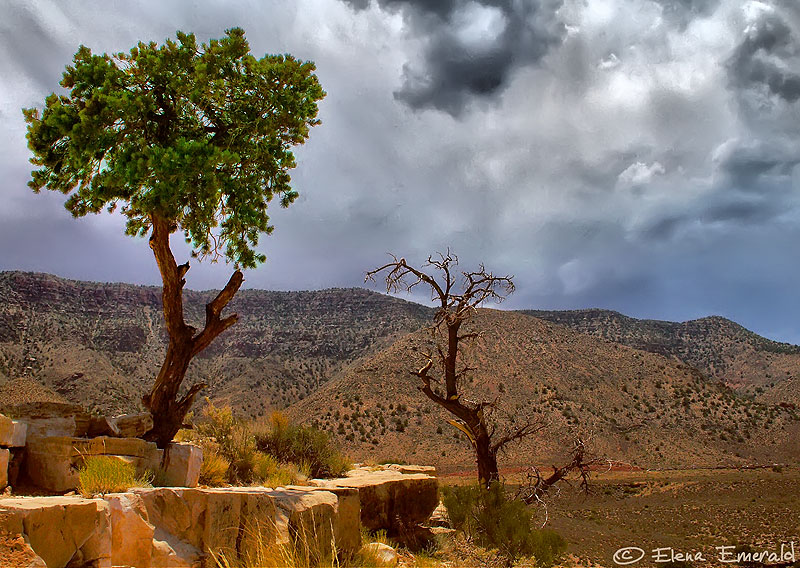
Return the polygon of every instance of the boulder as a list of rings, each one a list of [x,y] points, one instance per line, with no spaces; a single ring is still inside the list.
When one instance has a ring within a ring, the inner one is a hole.
[[[107,420],[109,425],[116,436],[123,437],[138,438],[153,428],[153,420],[152,415],[148,412],[120,415]]]
[[[23,497],[0,499],[0,532],[9,535],[24,535],[32,551],[50,568],[64,568],[71,562],[75,565],[90,565],[102,568],[111,566],[111,532],[107,503],[99,499],[85,499],[77,497]]]
[[[347,487],[359,490],[362,526],[372,531],[384,529],[393,534],[402,533],[409,528],[426,521],[438,504],[438,483],[436,477],[425,474],[403,474],[398,471],[389,469],[374,470],[367,468],[361,468],[348,472],[347,477],[327,480],[311,480],[314,485],[327,489]]]
[[[163,467],[164,473],[163,484],[167,486],[184,487],[195,487],[198,485],[201,467],[203,462],[202,451],[199,447],[189,443],[183,443],[173,442],[168,445],[166,463]]]
[[[66,402],[32,402],[5,407],[4,413],[10,417],[27,424],[27,437],[72,436],[83,436],[87,433],[92,417],[79,405]]]
[[[89,425],[87,432],[87,436],[91,437],[104,436],[118,436],[119,432],[116,428],[116,426],[111,423],[109,418],[105,416],[92,416]]]
[[[11,455],[9,450],[4,448],[0,448],[0,489],[5,488],[8,484],[8,472],[10,456]]]
[[[375,559],[380,566],[397,566],[399,559],[399,557],[395,549],[388,545],[382,543],[374,542],[364,546],[364,552],[369,556]]]
[[[138,568],[150,568],[153,549],[154,527],[148,520],[147,510],[141,497],[137,495],[128,493],[104,495],[104,500],[108,502],[110,515],[112,547],[111,560],[113,566],[134,566]]]
[[[27,424],[23,422],[13,420],[1,414],[0,415],[0,446],[7,447],[24,447],[26,442]]]
[[[450,528],[451,526],[449,517],[448,512],[443,502],[440,502],[429,518],[428,525],[432,527],[443,527]]]

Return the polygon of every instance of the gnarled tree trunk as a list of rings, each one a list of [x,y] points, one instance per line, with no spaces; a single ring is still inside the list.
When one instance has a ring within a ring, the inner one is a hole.
[[[148,440],[155,441],[160,448],[166,448],[180,428],[198,393],[206,386],[202,383],[193,384],[186,394],[179,398],[182,383],[192,358],[208,346],[218,335],[238,321],[236,313],[221,319],[220,314],[239,289],[243,281],[243,274],[237,269],[225,287],[206,307],[206,320],[204,328],[200,331],[185,323],[182,292],[185,284],[184,276],[189,269],[189,263],[177,265],[169,245],[169,236],[176,229],[169,222],[157,216],[153,216],[150,244],[161,274],[163,284],[162,299],[166,328],[170,338],[165,359],[151,391],[143,397],[143,402],[153,416],[154,427],[143,436]]]
[[[503,435],[496,436],[495,426],[488,426],[485,411],[491,410],[495,403],[464,401],[460,392],[461,382],[472,369],[466,366],[459,370],[458,361],[461,342],[479,337],[479,333],[460,333],[462,324],[470,319],[477,307],[486,299],[501,300],[515,289],[511,277],[496,277],[482,266],[478,271],[462,272],[463,286],[457,291],[457,281],[452,269],[458,264],[458,259],[448,251],[447,255],[439,254],[439,260],[429,257],[427,264],[439,270],[444,275],[441,284],[432,276],[407,264],[406,260],[401,258],[367,273],[368,279],[381,272],[386,271],[387,291],[392,292],[404,288],[409,291],[418,284],[425,283],[432,289],[434,297],[439,299],[440,306],[431,329],[434,335],[438,354],[438,365],[444,377],[444,392],[433,388],[431,383],[434,379],[428,374],[434,363],[432,354],[422,369],[410,372],[423,381],[419,389],[431,400],[452,414],[456,419],[447,421],[466,435],[471,443],[475,454],[480,485],[485,488],[500,480],[497,459],[498,452],[509,443],[532,434],[540,427],[536,422],[526,421],[522,426],[512,427]]]

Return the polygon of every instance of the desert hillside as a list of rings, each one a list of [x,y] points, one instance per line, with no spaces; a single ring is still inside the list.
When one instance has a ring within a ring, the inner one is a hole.
[[[70,400],[106,413],[135,410],[145,389],[151,385],[163,359],[167,337],[164,329],[159,288],[73,281],[43,274],[0,272],[0,377],[32,377]],[[396,337],[417,329],[427,321],[431,310],[420,305],[361,289],[339,289],[305,292],[278,292],[241,289],[227,311],[240,314],[240,321],[216,341],[192,363],[186,383],[204,380],[209,386],[205,394],[228,402],[241,411],[254,417],[274,407],[283,407],[309,394],[350,361],[389,345]],[[185,291],[187,322],[202,323],[205,304],[215,292]]]
[[[800,406],[800,346],[771,341],[725,318],[714,316],[680,323],[664,321],[635,319],[613,311],[597,309],[564,311],[545,311],[531,310],[522,312],[598,337],[662,355],[676,357],[700,370],[710,378],[720,381],[741,392],[754,395],[757,400],[774,403],[789,402]]]
[[[512,450],[505,458],[506,465],[521,466],[531,462],[546,463],[557,457],[576,435],[590,440],[597,453],[644,467],[710,466],[775,461],[796,461],[800,451],[800,416],[795,409],[755,401],[711,379],[680,361],[593,337],[524,314],[482,309],[472,327],[485,330],[462,362],[476,368],[467,389],[469,399],[498,400],[500,411],[520,419],[526,415],[537,417],[545,425],[541,434]],[[375,355],[367,356],[289,410],[294,418],[311,422],[332,432],[355,458],[433,463],[446,470],[469,467],[472,461],[466,439],[446,421],[447,415],[422,395],[409,371],[422,366],[431,350],[430,333],[422,330],[408,335]]]

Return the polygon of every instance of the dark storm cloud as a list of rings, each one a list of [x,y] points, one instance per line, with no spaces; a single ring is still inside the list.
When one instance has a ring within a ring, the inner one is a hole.
[[[791,189],[793,169],[800,163],[800,140],[779,140],[770,143],[758,142],[734,142],[724,149],[718,159],[718,168],[728,184],[744,191],[756,193],[766,193],[780,188]]]
[[[791,150],[791,142],[786,142],[788,148],[761,143],[729,141],[721,151],[716,161],[716,181],[709,192],[678,213],[664,211],[640,229],[641,237],[651,241],[672,241],[681,232],[693,226],[727,226],[730,230],[745,225],[765,225],[797,208],[797,200],[794,192],[795,184],[793,173],[800,160],[797,152]]]
[[[743,41],[738,45],[728,63],[729,78],[732,86],[738,89],[753,89],[766,88],[771,93],[790,103],[796,102],[800,96],[800,46],[797,29],[792,26],[786,13],[777,10],[764,15],[750,26]]]
[[[758,331],[780,331],[783,339],[797,337],[799,264],[788,262],[800,241],[800,134],[800,98],[791,102],[800,27],[800,3],[796,0],[319,0],[240,2],[132,0],[88,3],[83,0],[6,0],[0,10],[0,163],[2,203],[0,210],[0,269],[42,270],[71,277],[159,284],[159,276],[145,240],[124,237],[122,219],[104,214],[73,221],[63,209],[61,194],[33,195],[25,186],[30,170],[20,107],[41,104],[82,42],[97,52],[123,50],[140,40],[161,42],[179,29],[196,32],[202,40],[220,36],[226,27],[244,26],[255,55],[286,52],[314,61],[328,95],[320,107],[321,124],[301,150],[291,179],[302,197],[288,209],[270,211],[277,231],[260,242],[268,263],[246,274],[246,287],[300,289],[362,285],[364,271],[381,263],[387,251],[418,260],[450,246],[469,268],[484,261],[489,269],[516,275],[517,292],[503,308],[607,307],[637,316],[683,319],[721,312]],[[194,262],[187,282],[190,288],[220,287],[230,275],[230,266]],[[186,260],[189,251],[176,242],[175,256]],[[408,108],[446,111],[414,113]]]
[[[561,0],[485,0],[478,2],[459,0],[377,0],[379,7],[392,11],[402,11],[413,35],[419,36],[424,46],[423,62],[405,63],[403,70],[403,85],[395,94],[396,98],[414,109],[434,108],[459,117],[472,99],[491,100],[503,92],[516,69],[539,62],[549,50],[562,42],[566,29],[555,13],[562,5]],[[370,5],[366,0],[343,0],[355,9],[364,9]],[[484,30],[465,30],[466,26],[476,24],[475,20],[490,27]],[[487,10],[482,13],[475,8]],[[472,21],[466,21],[472,14]]]

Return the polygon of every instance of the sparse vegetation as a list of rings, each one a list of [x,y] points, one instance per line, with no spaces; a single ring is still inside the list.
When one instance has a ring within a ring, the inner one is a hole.
[[[281,461],[291,463],[300,464],[309,472],[311,476],[319,478],[340,476],[353,467],[351,463],[334,445],[326,433],[312,427],[291,424],[286,416],[280,412],[275,412],[270,416],[269,427],[266,431],[257,432],[255,436],[256,447],[261,451],[272,456]]]
[[[522,557],[534,557],[538,566],[552,566],[566,550],[566,541],[552,530],[534,528],[532,510],[523,502],[509,497],[502,483],[496,482],[491,484],[488,490],[478,485],[447,487],[443,492],[443,500],[453,527],[464,532],[467,537],[476,544],[487,549],[502,558],[506,566],[513,566],[516,561]]]
[[[201,471],[201,483],[213,486],[228,484],[259,484],[272,487],[301,483],[310,477],[334,477],[342,474],[352,467],[350,462],[332,443],[327,434],[312,427],[294,425],[281,413],[273,413],[267,426],[236,417],[229,406],[217,406],[207,399],[205,407],[195,423],[193,431],[180,434],[198,444],[204,449],[204,462]]]

